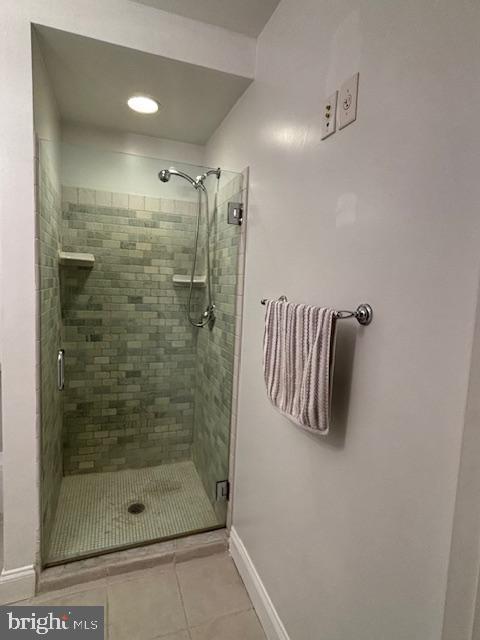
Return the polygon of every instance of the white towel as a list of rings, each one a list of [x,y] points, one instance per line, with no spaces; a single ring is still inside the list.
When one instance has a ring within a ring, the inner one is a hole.
[[[297,425],[309,431],[324,435],[328,433],[330,425],[330,406],[335,344],[335,313],[333,309],[322,308],[274,300],[268,300],[265,321],[264,348],[264,373],[268,396],[275,407]]]

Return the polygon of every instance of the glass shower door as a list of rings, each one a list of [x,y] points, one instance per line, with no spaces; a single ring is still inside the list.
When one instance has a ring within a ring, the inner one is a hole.
[[[217,483],[227,480],[239,272],[243,274],[241,252],[242,227],[227,224],[227,202],[243,200],[242,175],[223,171],[219,181],[211,176],[206,183],[210,197],[210,252],[212,293],[216,307],[214,325],[200,329],[190,326],[186,311],[198,207],[197,192],[190,184],[159,182],[158,171],[172,162],[62,144],[62,215],[58,224],[59,250],[71,255],[89,254],[95,262],[84,267],[73,259],[56,266],[60,277],[61,341],[66,355],[62,426],[63,447],[58,447],[56,464],[63,470],[53,522],[43,530],[52,539],[43,561],[50,564],[226,525],[226,502],[217,492]],[[200,254],[192,315],[202,313],[206,299],[205,280],[207,236],[204,215],[200,230]],[[194,177],[205,172],[206,167],[175,165]],[[44,439],[54,435],[48,422],[41,422]],[[52,465],[52,452],[42,462]],[[42,482],[42,494],[49,488]]]

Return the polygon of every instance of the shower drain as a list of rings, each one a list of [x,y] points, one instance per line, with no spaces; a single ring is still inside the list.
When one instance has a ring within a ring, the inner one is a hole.
[[[135,502],[135,503],[130,504],[128,508],[128,512],[132,514],[138,514],[142,513],[145,509],[145,505],[144,504],[139,502]]]

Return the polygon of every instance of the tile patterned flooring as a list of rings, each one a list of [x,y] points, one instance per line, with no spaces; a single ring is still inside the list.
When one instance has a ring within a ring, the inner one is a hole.
[[[210,556],[161,566],[151,569],[114,576],[36,597],[28,603],[51,605],[105,605],[106,635],[107,640],[266,640],[265,636],[244,586],[233,562],[226,552]]]
[[[210,528],[225,524],[219,522],[192,461],[185,461],[176,463],[131,470],[68,476],[63,479],[47,562],[53,563],[108,549],[143,543],[143,542]],[[134,502],[142,502],[145,506],[145,512],[136,515],[128,513],[128,506]]]

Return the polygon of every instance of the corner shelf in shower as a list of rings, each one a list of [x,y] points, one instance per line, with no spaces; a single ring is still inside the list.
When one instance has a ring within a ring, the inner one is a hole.
[[[63,266],[78,267],[88,267],[92,268],[95,262],[95,258],[93,254],[85,253],[66,252],[60,251],[59,254],[59,264]]]
[[[176,274],[172,276],[172,279],[174,286],[190,286],[191,275]],[[198,275],[194,277],[193,284],[194,287],[206,287],[206,275]]]

